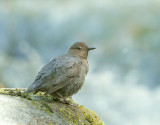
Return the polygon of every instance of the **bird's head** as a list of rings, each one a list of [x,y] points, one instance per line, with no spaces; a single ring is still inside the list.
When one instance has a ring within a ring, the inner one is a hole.
[[[69,49],[67,53],[67,54],[78,57],[79,58],[83,59],[87,59],[88,55],[88,53],[91,49],[92,50],[96,48],[90,48],[85,44],[87,43],[81,42],[77,42],[73,44]]]

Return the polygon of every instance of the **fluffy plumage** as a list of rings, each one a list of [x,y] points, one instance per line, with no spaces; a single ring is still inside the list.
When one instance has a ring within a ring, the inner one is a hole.
[[[32,85],[28,88],[26,92],[30,93],[31,92],[36,92],[40,91],[45,92],[46,96],[48,94],[50,94],[58,98],[63,97],[68,97],[78,92],[78,91],[82,86],[85,80],[85,76],[87,75],[88,69],[88,63],[87,61],[88,51],[95,48],[88,48],[88,47],[85,43],[81,42],[77,42],[71,46],[67,53],[52,60],[46,65],[42,68],[36,77],[35,80]]]

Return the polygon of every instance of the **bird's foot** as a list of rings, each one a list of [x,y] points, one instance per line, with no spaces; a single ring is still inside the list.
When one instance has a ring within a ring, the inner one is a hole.
[[[67,98],[65,98],[60,94],[57,92],[56,94],[60,97],[59,101],[64,104],[67,104],[71,106],[77,107],[79,105],[75,103],[74,102],[71,97]]]
[[[71,102],[71,101],[64,98],[63,99],[61,102],[61,103],[65,104],[76,107],[78,106],[78,104],[72,103]]]

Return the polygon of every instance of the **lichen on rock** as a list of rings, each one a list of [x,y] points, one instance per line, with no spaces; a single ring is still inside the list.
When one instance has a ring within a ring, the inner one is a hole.
[[[26,125],[30,124],[37,125],[41,124],[44,125],[104,125],[104,124],[100,119],[98,115],[94,112],[85,108],[85,107],[81,105],[81,106],[77,105],[76,107],[61,103],[61,102],[53,100],[54,99],[50,96],[46,96],[48,97],[43,96],[43,93],[38,93],[35,95],[23,93],[25,89],[2,89],[1,87],[0,92],[0,113],[1,111],[0,118],[0,124],[5,124],[5,123],[17,125]],[[71,98],[69,102],[75,103]]]

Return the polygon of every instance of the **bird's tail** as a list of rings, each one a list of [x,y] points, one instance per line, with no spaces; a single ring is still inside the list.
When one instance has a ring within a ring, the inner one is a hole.
[[[34,89],[33,84],[29,86],[25,92],[26,93],[30,93],[34,91]]]
[[[37,92],[38,88],[38,86],[34,83],[30,85],[25,92],[26,93],[36,92],[34,94]]]
[[[28,93],[32,92],[29,88],[23,93]]]

